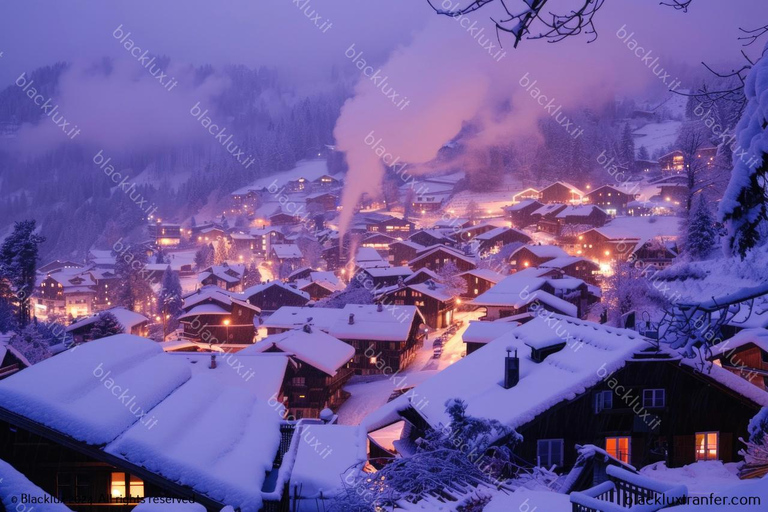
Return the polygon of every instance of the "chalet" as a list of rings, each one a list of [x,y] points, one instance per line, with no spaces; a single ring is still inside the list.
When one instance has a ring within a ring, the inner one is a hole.
[[[394,236],[409,236],[414,230],[414,224],[408,220],[390,216],[388,215],[382,215],[378,216],[368,216],[365,222],[367,231],[388,234]]]
[[[517,204],[529,200],[539,200],[541,192],[534,188],[529,187],[517,193],[512,196],[512,200],[513,204]]]
[[[339,279],[332,271],[324,271],[322,272],[311,272],[308,280],[301,280],[297,282],[297,288],[302,291],[309,294],[311,300],[319,300],[328,296],[336,292],[342,291],[346,288],[346,284]]]
[[[393,265],[398,266],[404,265],[416,257],[419,252],[425,249],[425,246],[408,240],[392,242],[389,246],[389,260]]]
[[[242,292],[241,297],[250,304],[264,311],[274,311],[283,306],[305,306],[310,299],[309,293],[299,290],[279,281],[270,281],[253,286],[247,289]]]
[[[375,289],[392,286],[403,280],[414,273],[409,266],[401,266],[399,267],[374,267],[360,270],[361,273],[365,274],[365,278],[360,280],[369,281]]]
[[[469,302],[472,306],[485,308],[486,314],[483,320],[494,320],[534,312],[541,309],[579,318],[585,318],[590,306],[599,300],[599,288],[590,286],[582,280],[566,275],[554,269],[529,268],[508,276],[485,292]]]
[[[439,211],[443,206],[447,197],[447,194],[422,194],[415,197],[412,202],[412,207],[414,211],[419,212],[423,215],[429,213]]]
[[[255,228],[251,229],[250,234],[253,240],[252,250],[255,255],[263,257],[267,256],[270,253],[272,244],[282,244],[286,242],[286,237],[278,228],[270,227],[263,228]]]
[[[277,334],[296,329],[301,329],[306,325],[310,325],[313,331],[321,331],[326,333],[330,332],[335,324],[343,319],[346,321],[347,316],[342,309],[330,308],[300,307],[288,306],[283,306],[278,309],[263,321],[262,327],[266,329],[269,335]]]
[[[566,204],[581,204],[585,194],[578,188],[566,182],[558,181],[548,186],[541,190],[538,200],[545,204],[551,204],[555,203]]]
[[[648,268],[653,267],[659,269],[663,269],[671,265],[678,255],[677,248],[675,242],[654,239],[649,241],[642,241],[638,243],[630,256],[630,260],[639,264],[644,268]]]
[[[388,305],[392,304],[396,306],[416,306],[423,317],[425,324],[434,329],[442,329],[451,325],[455,314],[456,298],[448,292],[446,288],[437,284],[432,279],[423,283],[395,286],[394,289],[388,290],[379,295],[377,299]]]
[[[337,195],[327,192],[320,192],[308,195],[307,195],[305,199],[308,211],[315,211],[310,207],[313,205],[317,205],[322,212],[332,212],[336,210],[338,199]]]
[[[379,253],[384,258],[388,258],[390,246],[391,244],[399,241],[398,239],[383,233],[370,233],[365,236],[361,242],[361,247],[373,249]]]
[[[161,223],[158,219],[158,222],[150,222],[148,225],[148,234],[158,246],[175,246],[180,244],[182,237],[181,224]]]
[[[0,380],[4,379],[32,365],[26,357],[14,347],[5,343],[0,343]]]
[[[6,486],[17,492],[26,488],[55,497],[53,504],[23,507],[27,510],[73,510],[77,512],[124,508],[106,497],[139,500],[147,496],[199,502],[206,510],[220,510],[227,505],[249,511],[257,503],[274,510],[289,502],[281,486],[271,487],[265,482],[277,477],[283,458],[293,459],[300,437],[295,424],[286,423],[271,405],[283,398],[282,389],[289,357],[282,353],[238,356],[236,365],[227,362],[227,356],[206,354],[167,353],[153,340],[122,334],[91,342],[14,374],[0,383],[0,448],[4,461],[22,472],[35,487],[14,488],[10,481]],[[221,478],[222,471],[236,466],[239,478]],[[210,425],[227,425],[211,438]],[[116,398],[124,392],[130,395],[129,400]],[[247,380],[248,375],[258,375],[257,379]],[[42,494],[30,498],[43,499]]]
[[[423,283],[429,280],[438,281],[439,277],[436,273],[432,271],[427,268],[422,268],[417,270],[403,280],[404,284],[416,284]]]
[[[114,270],[116,262],[116,255],[110,250],[105,250],[91,249],[88,254],[87,259],[89,265],[93,268],[97,269]],[[38,272],[42,273],[44,272],[38,268]],[[49,271],[44,273],[50,273]]]
[[[246,186],[235,191],[230,194],[231,199],[236,207],[244,209],[251,209],[257,207],[260,199],[258,190],[251,186]]]
[[[55,260],[37,268],[37,272],[40,274],[48,274],[55,273],[62,270],[69,269],[80,269],[84,268],[84,265],[67,260]]]
[[[299,280],[309,279],[310,276],[313,271],[312,267],[305,266],[296,269],[288,275],[285,279],[286,282],[291,283],[295,283]]]
[[[659,157],[658,161],[662,171],[669,173],[680,173],[684,171],[687,165],[684,154],[681,150],[676,150]],[[702,166],[711,167],[715,165],[718,149],[717,147],[705,147],[698,150],[695,158],[700,162]]]
[[[183,312],[179,319],[182,326],[182,337],[187,340],[211,344],[253,344],[255,333],[254,319],[261,313],[261,309],[217,287],[207,286],[183,297]]]
[[[348,344],[318,329],[314,329],[307,323],[301,328],[270,336],[238,353],[237,357],[251,353],[275,352],[286,353],[295,364],[288,366],[284,388],[288,406],[287,413],[296,418],[318,418],[325,407],[336,411],[350,395],[342,389],[354,372],[350,365],[356,350]]]
[[[509,263],[513,271],[518,271],[533,267],[538,267],[547,262],[556,258],[561,258],[569,256],[564,250],[557,246],[543,245],[528,245],[515,250],[510,256]]]
[[[470,219],[457,217],[452,217],[450,218],[441,218],[437,220],[434,224],[433,229],[441,231],[447,230],[454,231],[454,232],[471,226],[473,223]],[[452,209],[450,213],[454,213]]]
[[[512,223],[512,225],[518,228],[523,228],[536,222],[537,219],[533,219],[533,213],[544,205],[535,199],[527,199],[515,204],[504,208],[508,218]]]
[[[482,222],[475,225],[464,228],[453,233],[453,237],[457,242],[464,243],[469,242],[479,235],[498,229],[497,225],[490,222]]]
[[[542,263],[538,266],[541,268],[556,269],[568,275],[582,280],[593,285],[597,285],[597,280],[596,278],[600,271],[599,265],[583,257],[573,256],[565,256],[552,259]]]
[[[89,317],[76,322],[67,326],[65,330],[73,339],[74,343],[81,343],[93,340],[92,334],[93,326],[100,317],[106,313],[110,313],[115,317],[122,328],[122,332],[126,334],[131,334],[139,336],[147,336],[148,330],[149,319],[145,316],[122,307],[114,307]]]
[[[625,236],[619,235],[611,231],[597,228],[586,231],[577,237],[580,248],[577,252],[577,254],[600,263],[609,263],[617,260],[622,261],[627,259],[641,240],[636,237],[629,238]]]
[[[202,286],[215,286],[225,290],[237,292],[242,290],[242,280],[245,270],[244,265],[230,265],[225,262],[220,265],[215,265],[207,268],[198,274],[198,283]]]
[[[327,174],[323,174],[323,175],[311,181],[314,189],[323,188],[334,188],[342,186],[342,181],[334,177]]]
[[[435,245],[449,245],[451,246],[455,245],[455,240],[445,235],[441,232],[436,230],[427,230],[423,229],[414,233],[408,237],[408,241],[418,244],[425,247]]]
[[[440,272],[446,263],[451,262],[462,272],[476,268],[476,265],[473,259],[458,251],[444,246],[439,246],[432,248],[425,248],[421,253],[407,264],[414,270],[422,268],[427,268],[435,272]]]
[[[557,216],[560,212],[566,209],[566,205],[562,204],[556,203],[554,204],[546,204],[533,212],[531,217],[535,220],[537,230],[557,236],[559,234],[560,224],[558,221]]]
[[[93,312],[110,307],[109,285],[115,283],[115,277],[112,272],[100,269],[87,269],[69,268],[52,273],[41,279],[33,297],[35,315],[40,318],[63,316],[75,318],[90,316]]]
[[[194,234],[193,230],[193,238],[196,240],[198,244],[206,244],[210,243],[215,242],[222,238],[227,238],[228,236],[227,232],[223,228],[216,226],[209,226],[201,229]]]
[[[497,254],[501,248],[509,244],[515,243],[526,244],[532,242],[532,238],[525,233],[514,228],[499,227],[478,235],[474,239],[478,248],[477,250],[478,254]]]
[[[243,256],[249,256],[256,251],[256,241],[252,235],[248,233],[229,233],[228,237],[230,246],[235,254]]]
[[[297,215],[289,213],[283,211],[279,211],[268,217],[270,225],[275,226],[288,226],[298,224],[301,222],[301,218]]]
[[[747,436],[747,427],[752,417],[768,403],[768,394],[754,386],[745,386],[727,370],[714,366],[709,373],[695,370],[696,362],[659,349],[633,331],[612,328],[559,315],[537,317],[499,337],[414,388],[413,395],[429,397],[429,403],[417,406],[403,395],[367,418],[363,423],[370,432],[400,421],[406,421],[398,447],[405,456],[429,430],[440,428],[449,421],[445,411],[445,402],[456,398],[466,401],[468,414],[497,421],[521,435],[523,440],[515,449],[516,456],[535,464],[567,472],[575,465],[578,454],[576,446],[589,444],[599,447],[621,463],[638,467],[658,462],[670,467],[678,467],[704,460],[719,460],[726,463],[738,460],[739,438]]]
[[[635,196],[626,193],[613,186],[607,185],[603,185],[593,190],[586,194],[586,200],[591,204],[600,207],[608,214],[612,216],[621,215],[625,215],[627,211],[627,207],[629,203],[635,200]]]
[[[272,244],[270,252],[270,259],[274,264],[279,266],[286,265],[293,270],[294,270],[300,267],[303,261],[303,255],[297,244]]]
[[[672,183],[670,184],[659,184],[659,193],[662,201],[672,206],[679,206],[686,203],[689,192],[688,186],[681,184],[676,184]]]
[[[505,276],[490,269],[481,268],[479,269],[473,269],[458,275],[467,282],[467,292],[463,295],[464,297],[473,298],[483,293],[502,280]]]
[[[509,318],[504,319],[493,321],[488,321],[470,320],[468,325],[462,335],[462,340],[466,347],[466,353],[468,355],[483,347],[488,343],[508,333],[516,327],[522,324]]]
[[[761,328],[748,328],[740,331],[735,335],[712,347],[712,354],[708,359],[719,366],[746,380],[761,389],[768,391],[768,330]]]
[[[609,217],[607,213],[596,205],[580,205],[578,206],[569,206],[557,213],[556,218],[562,233],[564,225],[574,225],[594,227],[600,227],[606,224]]]
[[[347,304],[342,310],[344,314],[330,329],[329,334],[355,347],[355,354],[352,366],[358,375],[383,374],[391,375],[403,370],[413,361],[418,350],[423,344],[425,334],[421,326],[425,320],[415,306],[392,306]]]
[[[379,252],[371,248],[360,247],[355,254],[355,260],[354,262],[357,269],[376,268],[384,268],[389,267],[389,263],[381,256]]]

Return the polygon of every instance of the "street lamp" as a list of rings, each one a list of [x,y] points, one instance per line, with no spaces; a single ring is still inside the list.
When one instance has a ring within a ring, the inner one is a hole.
[[[229,333],[228,329],[231,321],[229,320],[231,319],[225,319],[223,322],[224,326],[225,324],[226,331],[226,335],[227,343],[229,340]]]

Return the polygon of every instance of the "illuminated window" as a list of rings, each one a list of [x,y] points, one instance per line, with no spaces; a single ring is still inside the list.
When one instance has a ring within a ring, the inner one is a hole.
[[[703,432],[701,433],[696,433],[696,460],[717,460],[719,455],[719,432]]]
[[[110,490],[112,498],[125,498],[127,490],[126,479],[125,473],[111,473],[111,481]]]
[[[626,464],[630,463],[631,437],[608,437],[606,440],[606,452],[616,459]]]

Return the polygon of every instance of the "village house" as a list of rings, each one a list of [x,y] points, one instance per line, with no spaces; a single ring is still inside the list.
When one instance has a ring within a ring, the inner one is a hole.
[[[629,203],[635,200],[635,196],[626,193],[613,186],[607,185],[603,185],[587,193],[586,198],[588,203],[599,207],[612,216],[627,214],[627,208]]]
[[[545,204],[551,204],[555,203],[566,204],[581,204],[585,194],[578,188],[566,182],[558,181],[551,184],[540,191],[538,200]]]
[[[342,291],[346,288],[346,284],[342,281],[331,271],[314,271],[309,274],[309,278],[304,280],[298,280],[296,284],[298,289],[309,294],[311,300],[317,301],[334,293]]]
[[[686,165],[684,153],[680,150],[675,150],[658,158],[658,162],[663,172],[672,173],[681,173],[686,169]],[[702,166],[710,167],[714,166],[717,155],[718,147],[706,147],[698,149],[695,158],[700,161]]]
[[[598,227],[604,226],[609,219],[608,214],[603,210],[597,206],[593,205],[579,205],[577,206],[569,206],[557,213],[556,217],[559,227],[557,235],[562,234],[565,230],[565,226],[575,226]]]
[[[389,260],[392,265],[397,266],[401,266],[406,264],[417,256],[419,252],[425,249],[425,246],[408,240],[403,240],[394,242],[389,245]]]
[[[630,260],[643,268],[650,268],[663,269],[671,265],[678,256],[677,248],[675,242],[661,239],[654,239],[647,241],[642,241],[637,244],[630,256]]]
[[[515,193],[512,197],[512,203],[516,204],[530,200],[538,200],[540,196],[541,192],[534,188],[529,187],[519,192]]]
[[[708,358],[715,364],[746,380],[761,389],[768,391],[768,330],[761,328],[748,328],[740,331],[733,336],[712,347],[712,355]]]
[[[330,329],[329,334],[355,347],[355,355],[352,365],[357,375],[382,374],[391,375],[404,369],[414,360],[416,353],[423,344],[425,333],[421,327],[424,322],[424,318],[415,306],[392,306],[347,304],[342,310],[343,314]]]
[[[147,336],[148,330],[149,319],[145,316],[122,307],[114,307],[88,317],[71,324],[65,328],[65,332],[72,337],[73,341],[78,344],[88,341],[93,341],[92,332],[94,324],[106,313],[112,314],[115,317],[122,328],[122,332],[126,334],[131,334],[139,336]]]
[[[64,316],[74,318],[88,317],[93,313],[110,307],[110,285],[115,286],[115,276],[113,272],[108,270],[91,268],[65,268],[38,278],[38,284],[32,299],[35,315],[39,318],[59,317]]]
[[[378,289],[395,285],[414,273],[409,266],[400,266],[398,267],[373,267],[359,270],[365,277],[357,278],[364,282],[370,283],[370,287],[374,289]]]
[[[228,233],[221,227],[211,224],[199,229],[193,228],[193,232],[192,237],[199,245],[213,243],[217,242],[220,239],[228,237]]]
[[[446,424],[445,402],[452,399],[463,399],[471,416],[497,420],[522,436],[522,443],[515,448],[516,457],[566,474],[575,464],[578,457],[577,445],[594,445],[622,464],[640,467],[661,461],[669,467],[680,467],[698,461],[719,460],[725,463],[738,461],[739,438],[746,438],[749,421],[768,402],[768,394],[755,387],[742,385],[742,380],[716,365],[709,373],[696,370],[696,360],[685,359],[659,348],[632,331],[613,328],[555,314],[556,329],[549,326],[550,318],[541,316],[500,336],[414,388],[414,395],[430,397],[428,403],[415,405],[405,397],[398,398],[367,418],[364,424],[371,435],[382,428],[400,421],[407,422],[398,445],[402,456],[409,455],[416,442],[430,430]],[[708,404],[704,407],[690,407],[691,403]]]
[[[269,258],[276,267],[288,267],[291,271],[301,267],[303,260],[303,255],[299,247],[295,244],[290,244],[272,244]]]
[[[417,231],[408,237],[408,241],[418,244],[424,247],[436,245],[447,245],[451,246],[455,245],[455,240],[445,235],[440,231],[436,230],[420,229],[422,230]]]
[[[181,224],[163,223],[158,219],[157,222],[151,222],[147,225],[148,235],[158,246],[175,246],[181,244],[182,235]]]
[[[338,199],[337,195],[327,192],[320,192],[308,195],[305,198],[306,205],[308,211],[313,211],[316,206],[320,212],[332,212],[336,210]]]
[[[239,352],[238,356],[254,353],[267,353],[278,352],[287,354],[294,364],[288,364],[283,391],[286,398],[287,413],[297,419],[306,418],[318,418],[322,410],[327,408],[336,411],[350,395],[342,389],[354,372],[350,364],[356,351],[352,346],[318,329],[313,329],[308,323],[301,328],[269,336],[258,343]]]
[[[313,189],[321,189],[338,188],[344,185],[342,181],[332,176],[327,174],[323,174],[323,175],[313,180],[312,179],[312,183]]]
[[[564,250],[557,246],[545,245],[526,245],[514,251],[510,256],[509,263],[513,272],[522,270],[533,267],[538,267],[547,262],[556,258],[561,258],[569,256]]]
[[[183,297],[183,313],[179,318],[182,328],[182,337],[187,340],[211,344],[253,344],[255,333],[254,319],[261,314],[261,309],[220,288],[213,286],[207,286]]]
[[[468,355],[483,347],[490,342],[508,333],[516,327],[522,324],[509,318],[505,318],[500,320],[490,321],[470,320],[467,327],[462,335],[462,341],[466,347],[466,353]]]
[[[256,245],[254,237],[248,233],[239,233],[233,232],[228,234],[228,241],[232,251],[236,255],[244,258],[249,257],[256,251]]]
[[[490,222],[483,222],[455,231],[452,235],[456,242],[461,243],[467,243],[471,241],[476,237],[482,234],[498,229],[499,226],[496,223]]]
[[[326,333],[330,332],[335,324],[343,319],[346,321],[347,316],[342,309],[332,308],[317,308],[310,306],[299,307],[291,306],[283,306],[276,310],[264,320],[261,326],[266,329],[268,335],[279,334],[288,331],[302,328],[306,325],[310,325],[314,332],[318,330]]]
[[[504,278],[504,275],[487,268],[477,268],[462,273],[458,275],[465,280],[467,285],[467,292],[461,296],[468,298],[473,298],[485,292]]]
[[[514,227],[519,228],[523,228],[535,223],[537,219],[534,220],[533,213],[542,207],[544,205],[536,199],[526,199],[520,202],[504,208],[508,218]]]
[[[565,256],[549,260],[540,264],[539,268],[556,269],[567,275],[575,277],[593,285],[597,285],[597,277],[600,271],[599,265],[588,259],[583,257],[573,256]]]
[[[454,249],[444,246],[436,246],[434,247],[428,247],[424,249],[412,260],[407,263],[414,271],[422,268],[426,268],[434,272],[440,272],[446,263],[451,262],[456,265],[459,271],[463,272],[477,267],[474,259]]]
[[[640,242],[639,238],[633,236],[629,237],[615,233],[612,231],[597,228],[589,230],[578,236],[578,242],[579,248],[576,253],[598,263],[608,264],[616,260],[621,261],[625,261],[635,249],[636,245]]]
[[[280,281],[276,280],[262,283],[246,289],[241,293],[241,297],[250,304],[266,312],[274,311],[283,306],[305,306],[310,299],[309,293],[297,289]]]
[[[428,280],[422,283],[412,284],[403,284],[381,294],[377,299],[387,304],[416,306],[424,318],[425,324],[433,329],[444,329],[453,323],[457,300],[445,287],[436,283],[432,280]]]
[[[361,241],[361,247],[372,249],[376,251],[384,258],[388,258],[389,256],[391,244],[399,241],[398,239],[389,235],[382,233],[367,233]]]
[[[541,207],[532,213],[532,217],[536,223],[536,229],[538,231],[550,234],[554,236],[558,236],[560,231],[560,224],[556,216],[562,211],[566,209],[566,205],[558,203],[553,204],[547,204]]]
[[[228,291],[238,292],[242,290],[242,279],[245,269],[244,265],[230,265],[225,262],[220,265],[214,265],[205,269],[198,274],[198,283],[202,286],[216,286]]]
[[[383,233],[399,237],[407,237],[414,231],[415,227],[413,223],[405,219],[395,217],[388,215],[377,214],[373,215],[370,214],[365,217],[364,221],[367,231],[372,232]]]
[[[447,194],[423,194],[415,196],[411,205],[414,211],[421,213],[422,215],[438,211],[441,209],[447,197]]]
[[[496,254],[503,247],[509,244],[515,243],[526,244],[532,242],[531,237],[525,233],[515,228],[499,227],[476,236],[473,241],[477,246],[477,253],[481,255]]]
[[[262,228],[253,228],[249,231],[252,238],[252,248],[254,255],[263,257],[267,256],[270,252],[273,244],[284,244],[286,240],[285,236],[278,228],[272,227],[266,227]]]

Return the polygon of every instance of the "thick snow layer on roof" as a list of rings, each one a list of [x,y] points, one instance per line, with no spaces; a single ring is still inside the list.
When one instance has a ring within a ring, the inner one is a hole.
[[[481,241],[490,240],[505,233],[509,231],[514,232],[525,237],[530,238],[527,234],[519,230],[513,228],[505,227],[498,227],[493,229],[479,235],[474,239]]]
[[[183,361],[170,358],[156,342],[138,336],[120,334],[91,342],[38,363],[0,382],[0,406],[88,444],[99,445],[109,442],[137,421],[137,415],[125,404],[129,402],[134,410],[149,411],[183,383],[190,378],[190,370]]]
[[[345,487],[344,478],[353,482],[367,458],[367,444],[366,433],[362,428],[352,426],[311,424],[303,427],[302,431],[295,434],[300,436],[304,442],[300,442],[291,478],[291,486],[298,489],[301,497],[308,498],[327,497],[335,496]]]
[[[303,326],[308,323],[317,329],[327,332],[329,332],[334,324],[342,318],[346,319],[348,315],[341,309],[329,308],[320,308],[283,306],[277,310],[264,320],[262,326],[268,328],[275,328],[292,329]]]
[[[461,273],[460,276],[468,275],[475,276],[493,283],[497,283],[506,277],[506,276],[502,274],[486,268],[477,268],[479,269],[474,269]]]
[[[280,442],[280,414],[266,403],[244,389],[223,385],[211,374],[201,374],[196,376],[151,411],[157,422],[152,429],[137,423],[115,441],[106,447],[106,451],[179,483],[192,487],[217,501],[240,507],[244,511],[257,512],[261,507],[261,491],[266,473],[270,470]]]
[[[357,251],[355,257],[355,263],[359,265],[360,263],[375,262],[382,262],[386,263],[382,257],[375,249],[368,247],[360,247]]]
[[[717,365],[713,364],[706,369],[705,375],[742,396],[763,407],[768,407],[768,392],[760,388],[738,375]],[[699,371],[698,361],[700,360],[698,355],[694,358],[681,358],[681,364],[688,366]]]
[[[489,306],[501,306],[528,303],[524,301],[542,286],[546,283],[546,279],[541,276],[547,272],[547,269],[528,268],[508,276],[471,301],[471,304]]]
[[[409,276],[404,279],[404,283],[408,283],[416,279],[425,275],[429,278],[435,280],[439,280],[439,276],[435,272],[425,267],[418,270]]]
[[[388,306],[379,311],[377,305],[369,305],[347,304],[342,310],[344,314],[332,327],[329,334],[343,340],[404,341],[408,339],[413,319],[419,316],[419,322],[424,321],[416,306]],[[354,314],[354,323],[350,325],[348,319],[350,314]]]
[[[562,248],[552,245],[526,245],[515,251],[512,255],[516,254],[519,250],[524,249],[528,250],[539,258],[556,258],[567,257],[568,255]]]
[[[411,275],[413,272],[410,267],[404,266],[400,266],[396,267],[390,267],[384,268],[380,267],[370,268],[365,269],[365,272],[369,274],[372,277],[386,277],[403,276],[403,277]]]
[[[570,216],[588,216],[592,214],[594,210],[602,211],[600,208],[594,205],[580,205],[578,206],[567,206],[566,208],[556,215],[556,218],[564,219]]]
[[[304,160],[297,163],[295,168],[291,170],[279,173],[256,180],[251,187],[259,189],[263,188],[267,188],[274,183],[278,187],[282,187],[290,182],[303,178],[312,181],[328,173],[327,163],[325,159],[314,159],[310,160]],[[343,179],[343,176],[335,175],[335,179]]]
[[[308,333],[303,330],[292,330],[267,337],[256,344],[239,352],[237,356],[265,351],[274,346],[284,352],[295,355],[296,358],[332,376],[336,375],[337,371],[352,359],[356,350],[350,345],[318,329]]]
[[[410,248],[414,249],[418,251],[425,249],[425,246],[409,240],[399,240],[390,245],[399,244],[401,244]]]
[[[431,288],[429,283],[422,283],[409,285],[410,288],[423,294],[439,301],[446,302],[454,299],[453,295],[449,293],[446,287],[439,285],[435,285]]]
[[[596,265],[586,258],[582,257],[574,256],[567,256],[565,257],[557,258],[553,259],[541,264],[540,267],[545,268],[556,268],[560,269],[573,264],[582,262],[588,264]]]
[[[289,259],[302,258],[303,256],[298,246],[294,244],[272,244],[271,248],[274,252],[277,258],[284,259]]]
[[[749,328],[741,331],[732,337],[713,347],[712,352],[716,356],[730,353],[732,350],[741,348],[749,344],[753,344],[768,353],[768,330],[763,328]]]
[[[193,307],[187,312],[178,318],[181,319],[198,316],[199,315],[212,315],[210,314],[228,315],[229,311],[217,304],[207,303],[209,304],[201,304]]]
[[[604,226],[597,229],[600,232],[612,239],[635,239],[648,240],[657,237],[676,238],[679,233],[681,218],[672,216],[661,216],[641,217],[617,217]]]
[[[248,298],[256,294],[264,291],[273,286],[278,286],[286,290],[303,297],[309,299],[310,297],[308,293],[296,289],[278,280],[274,280],[255,285],[243,291],[240,295],[241,298]]]
[[[509,206],[505,208],[507,211],[516,211],[521,210],[537,202],[537,200],[535,199],[526,199],[516,204]]]
[[[129,332],[134,327],[144,322],[148,322],[148,318],[138,313],[134,312],[122,307],[115,307],[96,314],[69,325],[66,329],[67,333],[73,330],[96,322],[102,313],[110,313],[114,315],[124,330],[124,332]]]
[[[495,321],[491,322],[483,321],[471,320],[467,328],[462,335],[462,339],[464,343],[487,343],[499,337],[508,333],[521,324],[514,322],[499,322]]]
[[[31,482],[22,474],[5,461],[0,460],[0,507],[8,511],[18,511],[20,512],[37,510],[47,512],[71,512],[71,509],[60,503],[48,503],[44,505],[26,505],[19,503],[20,495],[25,494],[38,499],[42,499],[51,496]]]
[[[558,403],[575,398],[600,381],[601,377],[620,369],[633,354],[650,345],[634,331],[608,327],[559,315],[553,315],[552,327],[547,323],[548,319],[538,317],[487,344],[484,348],[470,354],[415,388],[416,396],[428,398],[428,403],[419,405],[419,412],[434,426],[448,423],[444,405],[449,398],[465,399],[468,405],[467,413],[474,416],[495,419],[513,428],[522,426]],[[571,345],[549,356],[542,363],[535,363],[530,358],[531,348],[525,343],[560,338],[565,342],[568,335]],[[520,359],[520,382],[508,390],[503,388],[504,360],[508,348],[518,351]],[[394,409],[405,406],[394,402],[409,400],[403,395],[391,403]]]

